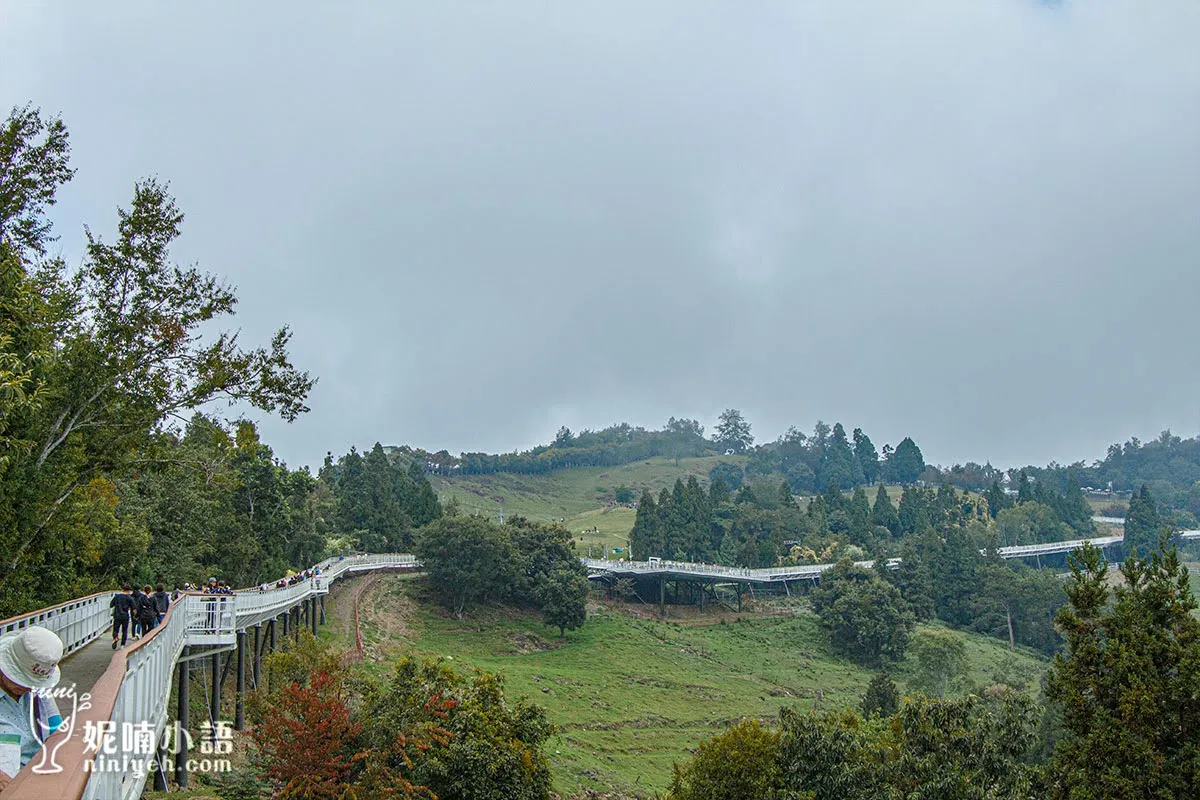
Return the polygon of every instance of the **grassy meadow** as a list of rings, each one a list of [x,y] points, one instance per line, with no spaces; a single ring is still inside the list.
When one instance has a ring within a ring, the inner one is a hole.
[[[510,696],[526,696],[544,707],[560,730],[547,747],[558,791],[618,788],[652,794],[668,786],[673,762],[684,760],[699,741],[742,717],[774,718],[781,706],[828,709],[857,705],[872,673],[832,654],[805,600],[770,600],[745,613],[711,613],[702,617],[690,608],[668,609],[679,617],[666,621],[649,618],[645,606],[595,603],[586,625],[562,640],[534,614],[508,609],[477,609],[461,622],[427,600],[419,577],[379,576],[362,596],[362,627],[368,653],[365,668],[382,672],[398,656],[445,658],[460,667],[504,673]],[[1009,653],[1003,642],[955,632],[968,644],[972,685],[983,686],[1001,679],[1036,686],[1046,662],[1030,652]],[[348,619],[339,613],[325,636],[349,639]],[[356,580],[339,588],[333,603],[347,605]],[[902,664],[895,677],[903,688],[909,667]]]
[[[658,457],[613,467],[586,467],[560,470],[544,475],[497,474],[453,477],[430,476],[432,486],[443,502],[455,498],[465,512],[481,514],[495,520],[502,512],[507,517],[518,515],[540,522],[561,522],[574,534],[581,553],[586,555],[589,544],[597,556],[603,548],[625,547],[636,516],[635,509],[614,505],[614,492],[621,486],[633,489],[638,498],[646,488],[657,494],[661,489],[673,487],[675,481],[695,475],[706,487],[710,470],[720,462],[744,464],[744,455],[681,459],[678,465],[670,458]]]

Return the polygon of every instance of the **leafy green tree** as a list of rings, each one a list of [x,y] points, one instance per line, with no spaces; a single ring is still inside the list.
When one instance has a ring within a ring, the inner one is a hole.
[[[885,487],[880,483],[876,493],[876,498],[872,510],[872,522],[877,526],[886,528],[894,535],[899,532],[900,521],[896,508],[892,503]]]
[[[751,798],[766,800],[784,797],[778,763],[780,734],[761,725],[757,719],[741,721],[722,733],[701,743],[694,756],[686,765],[675,764],[674,776],[667,797],[671,800],[747,800]]]
[[[709,503],[710,507],[715,508],[723,504],[731,501],[731,496],[729,488],[722,479],[718,477],[710,482],[709,491]]]
[[[544,619],[548,624],[559,627],[560,637],[565,638],[566,630],[574,630],[582,626],[586,620],[586,604],[588,593],[588,581],[586,576],[574,569],[558,569],[553,572],[538,586],[537,595],[541,605]]]
[[[1050,507],[1034,501],[1001,510],[996,517],[995,529],[1000,546],[1009,546],[1064,541],[1072,538],[1073,533]]]
[[[511,591],[516,582],[518,557],[506,527],[496,525],[481,517],[442,518],[418,532],[416,539],[416,554],[423,564],[429,584],[460,620],[467,606],[472,603],[503,600]]]
[[[865,481],[869,484],[873,484],[880,478],[880,466],[878,453],[871,439],[859,428],[855,428],[852,435],[854,448],[854,458],[858,463]]]
[[[899,708],[900,698],[897,688],[893,680],[885,673],[876,673],[866,691],[861,697],[861,712],[863,717],[868,719],[873,716],[890,717],[894,715]]]
[[[961,687],[967,678],[967,660],[966,647],[961,637],[945,631],[921,631],[914,636],[908,648],[916,663],[912,683],[913,687],[939,699],[945,697],[946,693]]]
[[[457,673],[442,661],[417,661],[405,658],[398,662],[388,681],[382,685],[368,687],[363,700],[363,718],[371,721],[362,734],[374,753],[387,754],[387,767],[403,774],[414,784],[428,787],[438,798],[468,800],[550,800],[551,774],[543,748],[554,729],[542,707],[505,697],[502,676],[478,671],[468,678]],[[444,730],[449,734],[423,751],[421,758],[409,766],[393,747],[396,735],[431,729]]]
[[[710,481],[721,480],[728,490],[735,491],[740,488],[744,480],[745,475],[743,469],[737,464],[726,462],[721,462],[713,466],[709,473]]]
[[[875,666],[886,661],[900,661],[904,656],[914,622],[912,613],[896,588],[885,582],[870,570],[855,566],[849,559],[843,559],[822,575],[819,586],[812,594],[812,604],[836,651],[866,666]]]
[[[668,453],[674,460],[677,467],[682,457],[695,456],[701,455],[705,450],[704,427],[696,420],[683,418],[679,419],[670,417],[664,429],[668,442]]]
[[[730,449],[737,453],[745,452],[753,443],[754,438],[751,432],[751,426],[744,418],[740,411],[730,408],[721,413],[715,432],[717,445],[724,449]]]
[[[1200,783],[1200,671],[1200,621],[1192,615],[1198,604],[1190,589],[1188,574],[1174,549],[1149,551],[1149,557],[1129,557],[1120,569],[1125,585],[1110,589],[1107,563],[1097,548],[1088,545],[1068,557],[1072,578],[1066,590],[1070,602],[1057,617],[1066,639],[1066,652],[1055,658],[1046,685],[1046,698],[1061,710],[1065,736],[1059,741],[1049,772],[1048,797],[1074,800],[1078,798],[1190,798]]]
[[[170,249],[184,219],[164,186],[152,180],[136,183],[131,206],[118,211],[117,235],[111,243],[89,232],[84,261],[74,272],[44,254],[52,233],[44,211],[54,203],[56,190],[71,177],[67,133],[60,120],[44,121],[36,109],[14,109],[0,131],[0,280],[4,293],[0,301],[0,390],[4,400],[0,425],[0,614],[85,593],[98,586],[100,547],[79,538],[85,533],[74,521],[95,505],[86,488],[98,479],[115,485],[129,471],[146,469],[152,456],[147,452],[172,419],[212,401],[242,402],[291,420],[306,410],[304,403],[313,381],[288,361],[288,330],[280,330],[267,348],[244,350],[234,333],[216,328],[233,310],[237,297],[214,276],[170,263]]]
[[[1005,563],[996,558],[984,560],[976,569],[976,590],[973,596],[973,629],[1007,640],[1012,651],[1018,642],[1033,647],[1049,655],[1054,653],[1061,644],[1061,639],[1054,627],[1054,616],[1066,599],[1060,578],[1053,573],[1030,569],[1022,565]]]
[[[890,480],[903,485],[914,484],[925,469],[925,463],[920,449],[911,438],[905,437],[886,461],[888,476]]]
[[[898,758],[884,766],[882,784],[887,790],[874,796],[927,798],[941,800],[1033,800],[1041,795],[1036,792],[1035,774],[1027,762],[1033,739],[1034,708],[1031,701],[1013,692],[1002,691],[987,697],[970,696],[950,701],[932,700],[918,696],[905,701],[893,724],[898,731],[895,746]]]

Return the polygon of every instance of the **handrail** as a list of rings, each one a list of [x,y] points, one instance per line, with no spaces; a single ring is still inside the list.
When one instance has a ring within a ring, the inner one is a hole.
[[[107,601],[112,596],[113,592],[99,592],[49,607],[8,618],[0,621],[0,635],[12,633],[33,625],[44,627],[55,632],[64,643],[64,653],[72,653],[94,640],[106,628],[111,620],[111,614]]]

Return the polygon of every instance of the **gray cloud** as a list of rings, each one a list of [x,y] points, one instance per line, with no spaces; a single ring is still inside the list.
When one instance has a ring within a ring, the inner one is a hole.
[[[72,132],[78,174],[56,211],[65,254],[78,258],[80,221],[104,232],[139,175],[167,177],[188,217],[176,257],[227,275],[240,288],[243,335],[262,341],[278,323],[293,325],[295,359],[321,377],[307,418],[291,426],[264,420],[264,433],[290,463],[317,463],[324,452],[381,440],[436,448],[506,450],[545,440],[560,425],[596,427],[623,420],[655,427],[673,413],[712,422],[723,407],[741,407],[762,439],[821,418],[862,426],[880,443],[912,434],[933,461],[988,459],[1002,465],[1102,456],[1105,443],[1170,427],[1188,435],[1199,430],[1200,359],[1188,327],[1200,292],[1200,61],[1194,53],[1200,5],[1182,0],[1039,4],[1023,0],[801,3],[206,4],[16,2],[0,13],[0,99],[62,113]]]

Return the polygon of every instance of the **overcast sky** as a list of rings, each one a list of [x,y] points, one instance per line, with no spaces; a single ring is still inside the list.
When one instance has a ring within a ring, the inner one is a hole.
[[[1101,457],[1110,441],[1200,432],[1200,350],[1196,337],[1200,273],[1200,4],[1193,0],[1042,2],[1023,0],[556,2],[87,2],[0,0],[0,105],[34,103],[68,123],[77,173],[54,212],[63,255],[78,264],[83,223],[107,236],[139,176],[168,179],[187,218],[174,257],[228,277],[241,297],[236,325],[260,344],[282,323],[294,328],[293,359],[319,378],[308,415],[292,425],[262,418],[265,439],[293,466],[376,441],[455,451],[523,449],[551,437],[560,425],[597,428],[621,421],[659,428],[669,415],[696,417],[711,428],[722,408],[741,408],[761,441],[821,419],[865,428],[879,446],[910,434],[935,463],[988,459],[1000,466]]]

